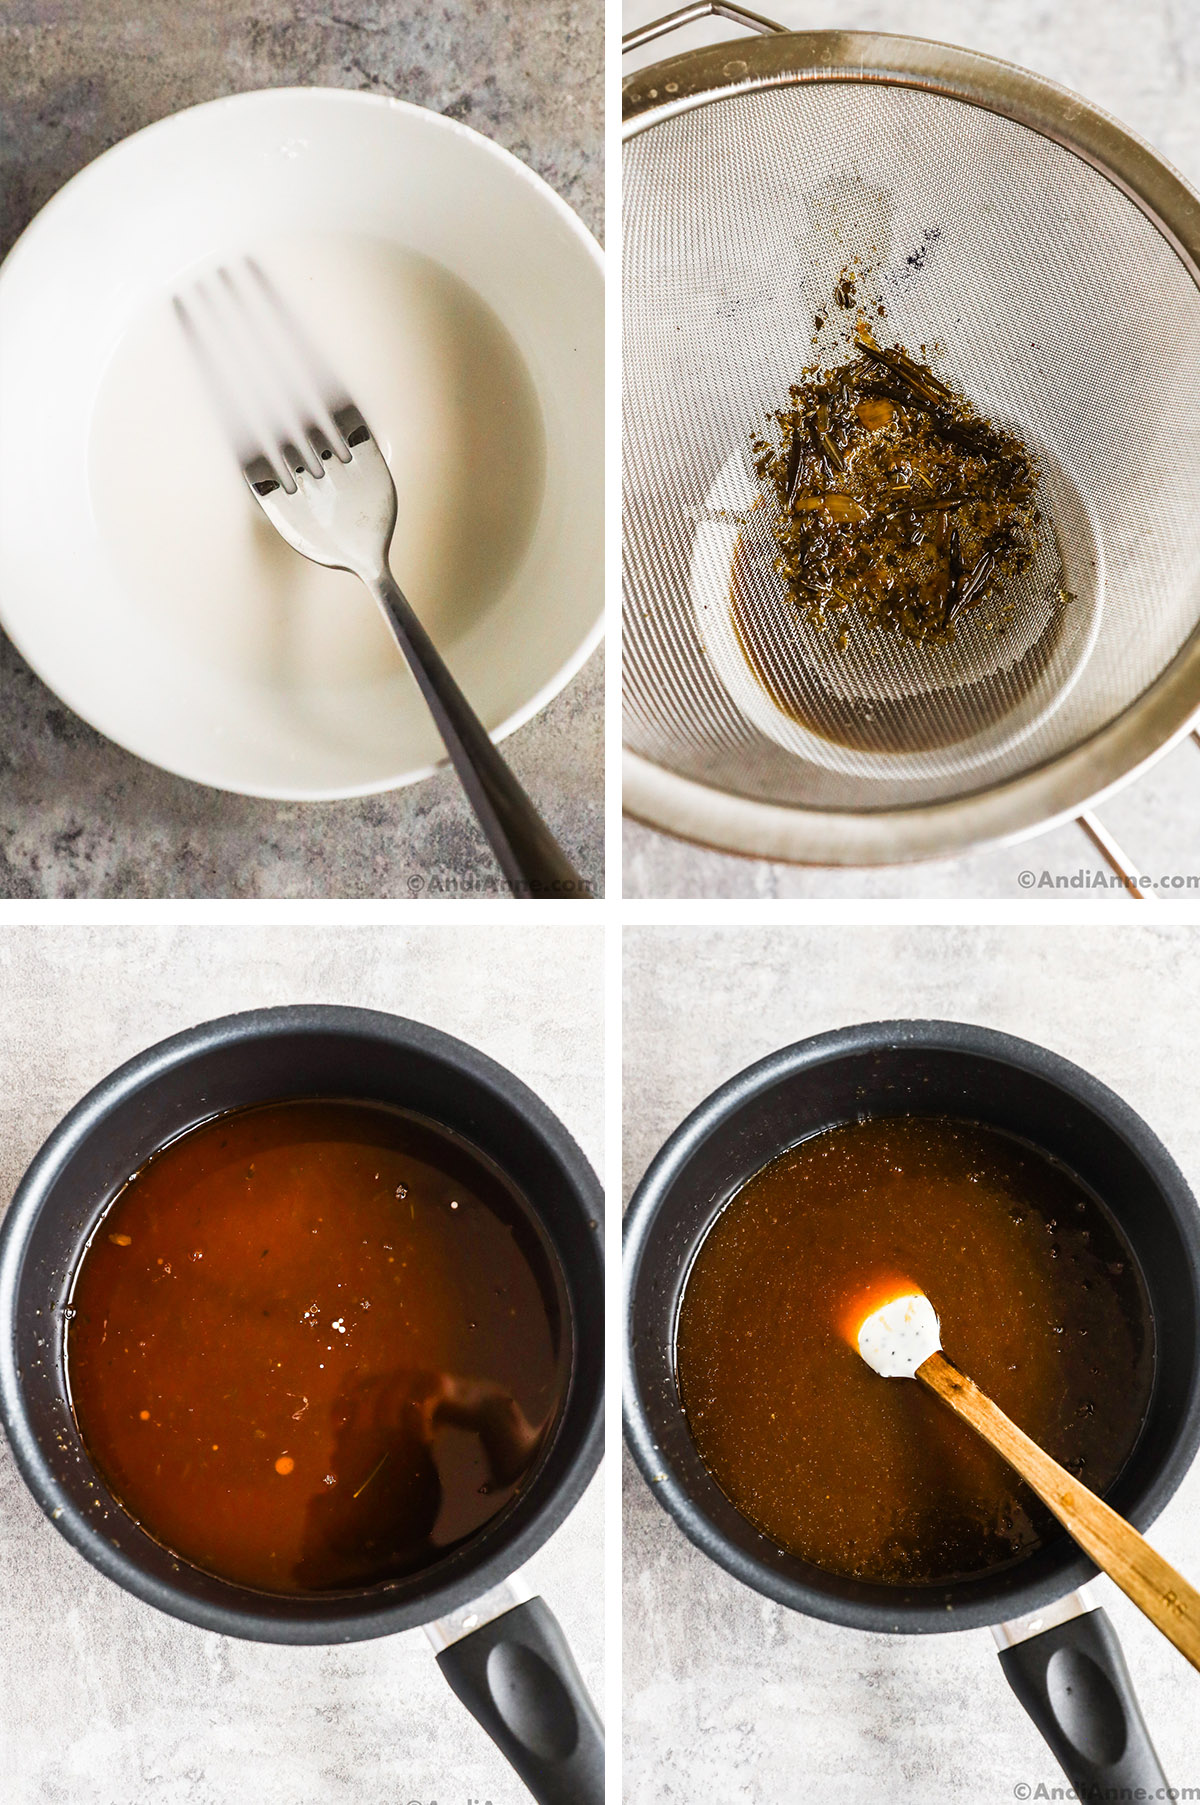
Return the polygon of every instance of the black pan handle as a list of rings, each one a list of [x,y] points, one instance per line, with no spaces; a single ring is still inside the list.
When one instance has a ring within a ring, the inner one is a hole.
[[[1092,1796],[1083,1789],[1097,1788],[1096,1797],[1154,1797],[1167,1783],[1145,1724],[1116,1633],[1103,1609],[1094,1608],[1001,1650],[998,1657],[1008,1682],[1054,1754],[1079,1797]],[[1106,1788],[1143,1789],[1109,1793]]]
[[[604,1746],[602,1726],[556,1618],[540,1597],[535,1597],[501,1614],[453,1643],[436,1657],[449,1685],[505,1755],[539,1805],[604,1805]]]

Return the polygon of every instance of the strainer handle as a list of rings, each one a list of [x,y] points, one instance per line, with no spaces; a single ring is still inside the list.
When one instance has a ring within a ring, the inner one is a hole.
[[[1114,837],[1092,811],[1086,810],[1077,817],[1077,823],[1099,851],[1115,875],[1123,881],[1130,897],[1144,902],[1157,900],[1152,890],[1142,888],[1139,878],[1139,869],[1126,854]]]
[[[709,17],[717,17],[764,35],[784,32],[786,28],[725,0],[694,0],[694,3],[628,33],[622,38],[622,52],[628,53],[670,32]]]

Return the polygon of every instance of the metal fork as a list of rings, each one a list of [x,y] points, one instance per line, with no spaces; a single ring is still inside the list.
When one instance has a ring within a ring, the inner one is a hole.
[[[424,697],[456,771],[514,896],[541,898],[584,898],[591,895],[470,706],[391,573],[387,556],[397,517],[396,486],[378,445],[361,412],[311,343],[266,274],[252,259],[244,259],[196,283],[175,300],[176,313],[208,383],[253,497],[282,537],[301,554],[319,565],[348,570],[360,578],[378,602]]]

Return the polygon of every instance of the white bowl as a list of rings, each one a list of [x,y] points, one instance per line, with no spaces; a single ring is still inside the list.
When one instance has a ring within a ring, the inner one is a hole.
[[[77,713],[126,749],[179,775],[231,791],[287,799],[333,798],[385,790],[425,776],[442,758],[441,742],[366,593],[346,574],[322,572],[271,544],[214,418],[191,417],[181,444],[174,370],[158,392],[136,398],[123,453],[104,421],[137,322],[167,317],[170,296],[188,276],[242,250],[343,240],[390,248],[432,274],[429,365],[412,359],[421,306],[396,329],[417,384],[392,370],[393,395],[355,392],[397,475],[402,520],[391,553],[395,573],[493,737],[505,736],[540,710],[582,665],[603,631],[603,272],[596,241],[552,190],[519,161],[481,135],[424,108],[354,92],[318,89],[258,91],[188,109],[131,136],[78,174],[36,217],[0,271],[0,621],[37,674]],[[423,458],[430,408],[444,389],[468,418],[471,357],[484,355],[466,327],[458,349],[441,333],[438,296],[463,295],[463,318],[498,323],[523,386],[525,481],[528,522],[499,560],[489,558],[471,497],[507,508],[517,448],[495,460],[495,481],[452,454]],[[235,608],[220,578],[226,549],[212,509],[229,506],[276,578]],[[405,525],[425,507],[436,520],[420,546]],[[453,594],[435,594],[439,554]],[[356,282],[353,256],[330,274]],[[366,353],[357,380],[373,385]],[[198,573],[217,573],[206,592]]]

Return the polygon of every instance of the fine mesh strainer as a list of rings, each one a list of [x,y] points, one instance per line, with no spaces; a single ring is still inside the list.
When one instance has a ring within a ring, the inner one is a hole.
[[[624,463],[626,807],[648,823],[734,852],[848,865],[937,855],[1044,827],[1129,777],[1188,728],[1200,688],[1200,201],[1144,145],[1058,86],[990,58],[913,39],[849,33],[787,33],[732,6],[700,4],[635,34],[637,44],[714,10],[764,35],[662,61],[626,81],[624,176]],[[855,271],[859,296],[882,302],[881,342],[930,348],[937,373],[1030,447],[1039,465],[1044,524],[1036,564],[1000,601],[974,610],[948,647],[916,646],[856,625],[843,647],[831,631],[806,628],[786,606],[749,445],[806,367],[845,361],[854,317],[829,305],[844,270]],[[754,620],[757,656],[748,658],[745,619]]]

